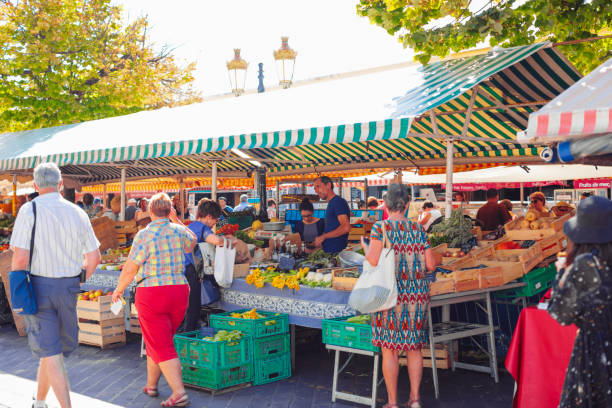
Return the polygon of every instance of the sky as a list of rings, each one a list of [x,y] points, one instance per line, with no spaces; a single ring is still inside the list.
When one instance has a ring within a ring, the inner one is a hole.
[[[151,24],[151,39],[158,48],[165,44],[176,48],[175,54],[179,62],[196,61],[195,85],[204,96],[226,93],[231,90],[225,63],[233,58],[233,48],[240,48],[242,57],[249,63],[245,89],[257,88],[257,63],[264,63],[264,85],[271,86],[279,84],[272,52],[281,46],[280,36],[289,36],[289,45],[298,53],[295,66],[294,81],[401,62],[412,61],[413,51],[403,48],[398,40],[356,13],[357,0],[310,0],[306,1],[284,0],[237,0],[225,1],[191,0],[116,0],[124,9],[125,16],[129,21],[146,14]]]

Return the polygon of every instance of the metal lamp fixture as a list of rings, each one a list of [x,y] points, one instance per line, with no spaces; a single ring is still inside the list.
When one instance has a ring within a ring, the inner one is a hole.
[[[230,84],[233,92],[235,96],[240,96],[245,91],[246,74],[248,63],[240,57],[240,49],[234,49],[234,59],[226,63],[229,75]]]
[[[276,63],[277,74],[279,77],[279,83],[285,90],[291,86],[292,82],[297,52],[291,49],[288,45],[288,37],[281,37],[282,44],[280,49],[273,52]]]

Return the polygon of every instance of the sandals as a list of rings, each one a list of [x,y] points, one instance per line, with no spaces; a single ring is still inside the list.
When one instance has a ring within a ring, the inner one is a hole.
[[[144,394],[145,394],[150,397],[155,398],[159,396],[159,394],[157,388],[144,386],[142,390]]]
[[[387,403],[381,408],[398,408],[400,407],[396,404],[391,404]]]
[[[161,403],[162,408],[163,407],[185,407],[189,405],[189,401],[188,396],[185,392],[183,395],[177,398],[173,398],[171,397]]]
[[[420,400],[411,400],[405,404],[405,407],[408,408],[422,408],[422,406]]]

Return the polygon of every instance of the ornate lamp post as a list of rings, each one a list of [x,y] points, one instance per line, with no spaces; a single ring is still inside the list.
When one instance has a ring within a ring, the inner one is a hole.
[[[246,78],[246,74],[248,63],[240,57],[240,49],[234,49],[234,59],[226,63],[229,75],[230,84],[233,92],[235,96],[239,96],[244,93]]]
[[[292,82],[297,52],[291,49],[288,45],[288,37],[281,37],[282,44],[280,49],[273,52],[276,63],[277,74],[279,78],[279,83],[285,90],[291,86]]]

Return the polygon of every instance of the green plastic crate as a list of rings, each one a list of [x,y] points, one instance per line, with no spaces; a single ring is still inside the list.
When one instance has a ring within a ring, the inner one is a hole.
[[[247,363],[251,361],[252,351],[252,345],[250,336],[246,335],[239,340],[230,342],[217,342],[204,340],[199,331],[194,331],[174,335],[174,344],[181,362],[189,365],[213,369],[233,367]]]
[[[519,281],[527,283],[525,284],[527,285],[519,288],[510,289],[497,293],[495,297],[505,298],[528,297],[533,296],[550,288],[552,285],[556,276],[557,271],[554,263],[546,267],[534,269],[519,279]]]
[[[220,369],[213,369],[202,367],[194,366],[187,364],[182,364],[182,376],[184,384],[190,384],[211,389],[217,390],[249,382],[252,380],[253,372],[253,367],[252,363],[247,363],[236,367]]]
[[[231,316],[231,313],[242,313],[248,311],[248,309],[245,309],[213,315],[210,316],[210,325],[216,329],[235,330],[239,330],[244,333],[249,335],[253,338],[260,338],[279,334],[288,333],[289,327],[288,315],[286,314],[258,311],[258,313],[266,317],[259,319],[251,319],[235,318]]]
[[[259,360],[255,360],[253,382],[254,385],[261,385],[284,379],[291,377],[291,360],[290,353],[286,353],[286,354]]]
[[[282,334],[254,339],[253,343],[254,355],[255,359],[261,359],[283,354],[290,352],[290,338],[289,334]]]
[[[345,321],[352,316],[346,316],[332,319],[326,319],[322,321],[322,333],[323,343],[333,345],[352,348],[379,352],[380,348],[372,345],[372,329],[370,325],[351,323]]]
[[[240,230],[242,230],[251,227],[254,220],[254,216],[232,216],[230,212],[230,214],[228,218],[228,224],[238,224]]]

